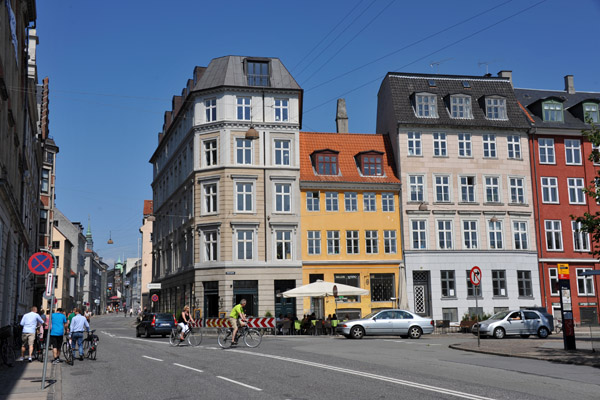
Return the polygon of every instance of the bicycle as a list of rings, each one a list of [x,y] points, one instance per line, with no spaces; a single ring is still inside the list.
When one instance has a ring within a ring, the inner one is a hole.
[[[87,331],[87,336],[83,342],[84,352],[87,358],[92,360],[96,360],[97,349],[99,340],[98,336],[94,334],[95,330]]]
[[[69,365],[73,365],[73,351],[71,345],[71,340],[69,335],[65,333],[65,338],[62,345],[62,351],[65,358],[65,360]]]
[[[177,327],[172,329],[170,336],[169,342],[171,346],[179,346],[182,342],[187,340],[188,344],[193,347],[199,346],[202,340],[202,332],[200,328],[196,328],[189,327],[188,331],[184,335],[182,341],[180,329],[181,328]],[[197,331],[194,331],[195,328]]]
[[[245,326],[239,328],[235,339],[236,343],[241,336],[244,342],[247,347],[254,348],[259,346],[262,340],[262,336],[259,330],[254,328],[250,328]],[[222,328],[218,336],[218,343],[221,348],[226,349],[232,347],[232,342],[231,340],[233,332],[233,328]]]
[[[0,329],[0,357],[5,365],[12,367],[16,359],[14,349],[11,342],[11,338],[12,326],[8,325]]]

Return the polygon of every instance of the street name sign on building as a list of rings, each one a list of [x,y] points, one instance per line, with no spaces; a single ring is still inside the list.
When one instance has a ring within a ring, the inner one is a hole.
[[[161,289],[161,283],[148,283],[147,285],[147,289],[151,290],[154,289]]]
[[[471,283],[475,286],[479,286],[481,282],[481,271],[479,267],[475,266],[470,270],[470,274],[469,276]]]
[[[53,259],[51,254],[42,252],[37,252],[32,255],[29,259],[28,264],[29,269],[33,274],[38,275],[44,275],[50,271],[53,267]]]

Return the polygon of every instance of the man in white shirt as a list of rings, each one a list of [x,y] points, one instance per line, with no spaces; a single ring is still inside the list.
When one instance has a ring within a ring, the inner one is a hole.
[[[83,362],[83,356],[84,352],[83,347],[83,331],[89,331],[89,324],[87,320],[81,313],[80,309],[76,308],[75,311],[75,317],[71,320],[70,329],[71,337],[73,342],[77,341],[78,346],[79,350],[79,359]],[[73,347],[73,353],[75,353],[74,345]]]
[[[37,312],[37,307],[33,306],[30,312],[24,315],[21,320],[20,324],[23,328],[22,333],[22,341],[21,356],[19,361],[23,361],[25,354],[25,346],[29,346],[29,354],[28,361],[32,362],[33,347],[35,335],[37,331],[37,327],[43,324],[44,322]]]

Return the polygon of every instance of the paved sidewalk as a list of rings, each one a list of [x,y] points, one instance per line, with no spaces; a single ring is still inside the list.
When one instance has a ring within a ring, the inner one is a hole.
[[[61,400],[61,376],[60,365],[52,365],[50,361],[47,366],[45,389],[41,389],[43,370],[43,363],[34,360],[33,362],[23,361],[16,361],[13,367],[0,366],[0,400]]]

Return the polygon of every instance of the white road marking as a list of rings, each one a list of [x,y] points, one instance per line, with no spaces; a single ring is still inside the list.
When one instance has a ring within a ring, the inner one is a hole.
[[[219,376],[216,377],[232,383],[240,385],[244,387],[252,389],[258,391],[262,391],[262,389],[252,386],[242,383],[236,381],[225,377]]]
[[[188,369],[198,372],[202,373],[204,371],[197,369],[187,366],[176,363],[173,363],[173,365]]]
[[[419,345],[436,346],[440,346],[441,344],[432,343],[422,342],[411,342],[411,346],[412,344]],[[408,343],[408,341],[400,340],[395,340],[385,339],[383,340],[387,342],[404,343]]]
[[[143,355],[142,357],[153,360],[157,361],[161,361],[161,362],[164,360],[160,359],[151,357]]]
[[[492,400],[492,398],[477,395],[434,386],[427,385],[400,379],[354,370],[317,363],[303,360],[273,355],[251,352],[243,350],[231,349],[228,351],[245,354],[253,356],[269,358],[299,364],[310,366],[363,377],[378,380],[410,387],[468,399],[475,400]]]

